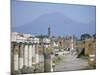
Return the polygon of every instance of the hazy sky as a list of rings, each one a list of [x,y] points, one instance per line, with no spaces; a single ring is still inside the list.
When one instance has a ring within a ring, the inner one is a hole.
[[[94,6],[85,5],[87,6],[79,5],[59,4],[42,3],[30,2],[23,2],[23,1],[21,2],[17,1],[17,2],[14,0],[12,0],[12,15],[11,13],[12,19],[12,27],[19,27],[26,24],[27,23],[28,23],[38,18],[42,15],[47,14],[54,13],[58,12],[63,14],[67,17],[77,22],[86,24],[90,22],[95,22],[96,16],[96,7]],[[95,28],[94,29],[95,31]]]

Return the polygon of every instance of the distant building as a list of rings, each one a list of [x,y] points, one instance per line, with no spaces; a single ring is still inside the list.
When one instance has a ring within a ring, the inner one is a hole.
[[[51,29],[49,25],[48,30],[48,38],[51,38]]]
[[[19,33],[17,32],[12,32],[11,35],[11,59],[12,69],[11,67],[12,72],[17,71],[21,69],[23,69],[23,67],[27,67],[32,68],[32,65],[37,64],[41,62],[42,62],[44,61],[40,59],[43,59],[43,53],[42,51],[42,56],[40,56],[40,50],[44,51],[43,50],[43,48],[48,48],[50,45],[50,39],[48,38],[43,38],[41,43],[40,38],[36,38],[36,37],[30,34]]]

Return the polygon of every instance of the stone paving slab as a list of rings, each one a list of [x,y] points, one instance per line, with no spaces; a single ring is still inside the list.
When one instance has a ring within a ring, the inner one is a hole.
[[[68,54],[64,56],[63,61],[55,66],[55,71],[70,71],[77,70],[88,69],[89,67],[88,60],[87,60],[80,58],[76,58],[76,56],[74,55]]]

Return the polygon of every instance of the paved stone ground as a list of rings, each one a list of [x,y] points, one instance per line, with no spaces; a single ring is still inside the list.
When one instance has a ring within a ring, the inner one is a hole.
[[[76,56],[74,55],[68,54],[64,56],[63,61],[58,64],[55,66],[55,70],[56,72],[61,71],[69,71],[78,70],[89,69],[89,67],[88,60],[87,60],[80,58],[76,58]]]

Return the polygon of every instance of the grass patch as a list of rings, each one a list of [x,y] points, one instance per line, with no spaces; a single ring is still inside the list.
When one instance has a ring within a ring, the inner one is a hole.
[[[63,56],[55,56],[53,59],[53,63],[58,64],[63,60]]]
[[[88,60],[89,56],[88,58],[88,55],[82,55],[78,58],[80,58]]]

